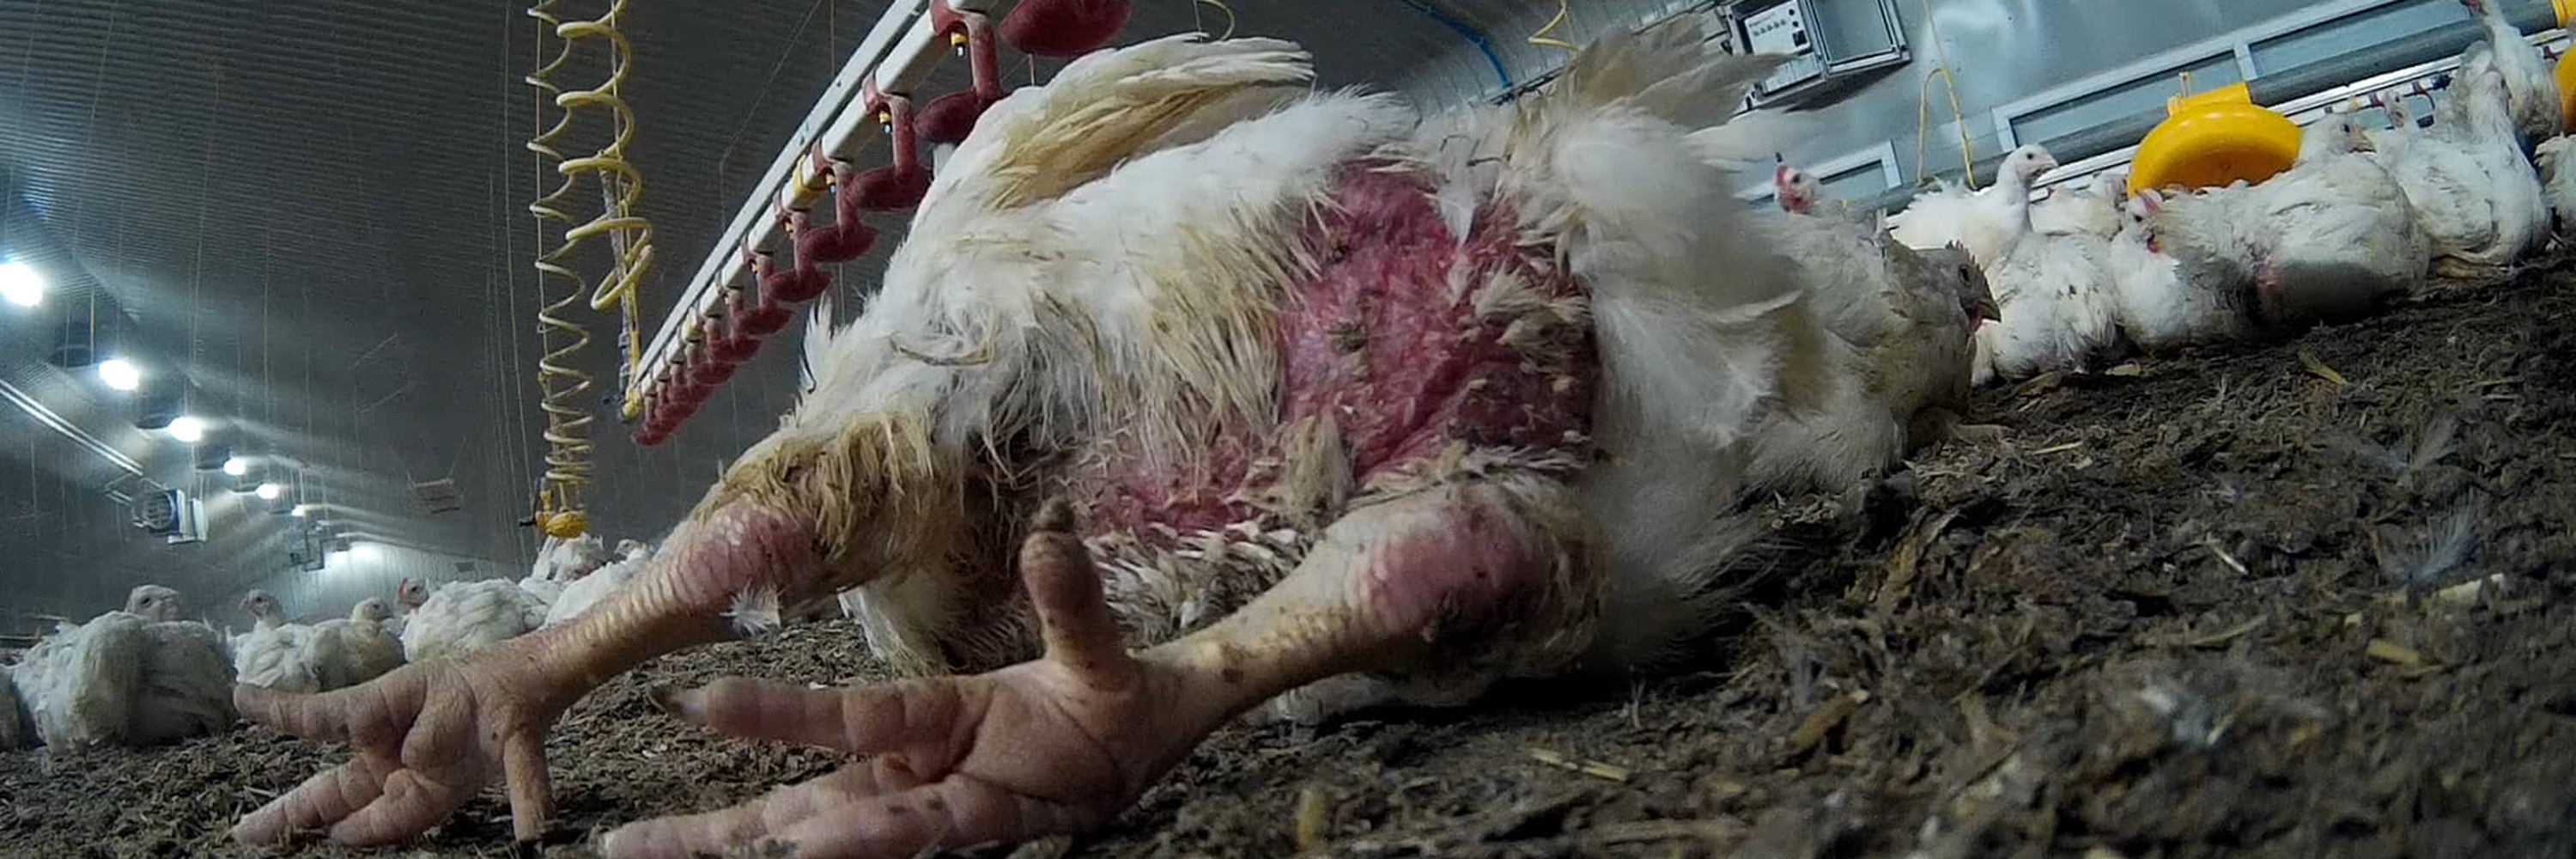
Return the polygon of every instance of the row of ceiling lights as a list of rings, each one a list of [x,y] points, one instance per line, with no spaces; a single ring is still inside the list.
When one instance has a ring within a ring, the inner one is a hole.
[[[31,265],[21,260],[0,261],[0,299],[21,307],[34,307],[41,304],[48,287],[46,279]],[[135,391],[141,384],[142,368],[124,357],[110,357],[96,364],[97,377],[110,389],[122,393]],[[165,430],[174,441],[193,445],[203,440],[207,428],[203,419],[183,414],[171,420]],[[249,491],[262,501],[276,501],[285,491],[283,484],[265,480]],[[247,475],[251,463],[241,456],[229,456],[220,467],[226,475],[237,478]],[[308,515],[308,505],[297,504],[291,512],[298,517]]]

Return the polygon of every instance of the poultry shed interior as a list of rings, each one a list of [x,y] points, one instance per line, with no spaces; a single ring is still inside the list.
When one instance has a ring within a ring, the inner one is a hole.
[[[0,856],[997,856],[2428,857],[2576,855],[2576,347],[2576,75],[2569,0],[2193,0],[2159,3],[1974,0],[521,0],[507,4],[0,0],[0,725]]]

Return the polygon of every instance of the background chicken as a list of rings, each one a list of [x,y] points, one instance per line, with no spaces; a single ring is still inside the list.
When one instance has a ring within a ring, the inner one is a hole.
[[[2001,319],[1975,329],[1975,383],[2026,378],[2053,372],[2092,372],[2117,355],[2121,344],[2118,322],[2118,296],[2110,272],[2110,243],[2086,232],[2051,235],[2028,235],[2013,243],[2000,261],[1985,268]]]
[[[2576,230],[2576,206],[2576,162],[2570,159],[2571,152],[2576,152],[2576,138],[2561,135],[2542,142],[2536,149],[2536,160],[2543,179],[2545,200],[2552,215],[2553,232],[2563,240]]]
[[[617,545],[616,559],[595,571],[579,578],[564,586],[561,593],[549,604],[543,625],[550,626],[565,622],[589,610],[623,587],[642,571],[652,555],[651,547],[638,541],[624,539]]]
[[[82,625],[64,624],[31,648],[9,678],[43,742],[48,746],[151,745],[228,729],[235,720],[230,694],[233,678],[220,635],[203,623],[178,620],[183,610],[177,590],[146,584],[133,589],[124,610],[108,612]]]
[[[432,591],[415,579],[405,578],[399,586],[398,597],[410,607],[399,633],[405,660],[414,662],[464,654],[526,633],[543,626],[548,604],[519,582],[497,579],[447,583]]]
[[[2432,273],[2459,280],[2491,281],[2508,276],[2516,262],[2536,244],[2548,226],[2548,214],[2535,172],[2527,157],[2507,99],[2505,82],[2484,42],[2470,46],[2450,86],[2451,98],[2440,106],[2433,126],[2381,161],[2402,188],[2430,245]]]
[[[2127,175],[2119,172],[2104,172],[2095,175],[2080,188],[2057,187],[2061,189],[2029,207],[2033,232],[2045,234],[2081,233],[2107,239],[2117,234],[2122,226],[2122,204],[2126,199]]]
[[[2506,16],[2497,0],[2459,0],[2484,27],[2485,45],[2501,78],[2511,120],[2521,140],[2532,144],[2558,135],[2566,129],[2559,89],[2550,62]]]
[[[1958,189],[1944,189],[1916,197],[1899,217],[1892,233],[1904,245],[1919,250],[1941,248],[1957,242],[1984,266],[1995,266],[2021,237],[2032,233],[2030,192],[2036,178],[2059,165],[2043,146],[2029,145],[2014,150],[2001,162],[1994,185],[1972,194]]]
[[[1879,227],[1860,228],[1845,219],[1795,213],[1815,209],[1820,195],[1808,173],[1783,165],[1775,172],[1776,199],[1796,202],[1791,212],[1758,220],[1766,238],[1794,263],[1814,318],[1821,327],[1827,366],[1812,409],[1780,408],[1758,431],[1747,479],[1752,487],[1784,490],[1811,487],[1840,491],[1858,488],[1870,473],[1892,467],[1906,452],[1930,442],[1953,425],[1970,389],[1973,352],[1971,330],[1997,314],[1983,273],[1965,251],[1954,246],[1917,252],[1893,240]]]
[[[2431,252],[2430,239],[2418,228],[2422,220],[2396,178],[2375,159],[2356,154],[2376,143],[2350,114],[2330,114],[2303,130],[2302,151],[2291,169],[2256,186],[2183,196],[2157,207],[2150,229],[2160,251],[2191,263],[2192,293],[2242,293],[2257,322],[2294,331],[2319,321],[2347,321],[2415,288],[2425,277]],[[2185,339],[2213,340],[2238,336],[2248,329],[2231,318],[2193,312],[2209,329],[2190,333]]]
[[[264,590],[254,590],[242,597],[241,608],[255,619],[253,630],[232,639],[234,667],[238,682],[286,691],[313,692],[329,688],[324,681],[326,663],[345,663],[350,659],[339,636],[322,634],[312,625],[291,623],[275,598]]]
[[[2117,328],[2126,342],[2156,353],[2191,344],[2242,337],[2251,330],[2250,312],[2246,307],[2250,276],[2241,255],[2220,259],[2187,252],[2180,259],[2158,248],[2151,220],[2162,210],[2162,195],[2149,191],[2139,193],[2132,206],[2124,208],[2124,227],[2110,242],[2108,262],[2115,298]]]
[[[1776,60],[1712,55],[1688,24],[1610,37],[1581,54],[1547,92],[1507,108],[1475,107],[1423,121],[1393,97],[1309,92],[1306,55],[1281,41],[1172,38],[1088,56],[995,107],[951,156],[865,313],[830,342],[815,392],[735,464],[634,584],[575,621],[457,661],[409,665],[365,692],[301,699],[244,688],[245,709],[271,723],[407,725],[405,746],[453,752],[403,758],[412,779],[469,787],[506,769],[521,839],[545,820],[542,730],[580,692],[654,654],[725,637],[856,584],[869,643],[907,674],[1006,667],[984,674],[830,693],[737,680],[668,697],[674,711],[728,729],[778,736],[803,713],[912,714],[833,721],[839,744],[904,768],[913,791],[871,793],[869,764],[797,789],[810,814],[735,813],[637,824],[608,837],[612,857],[726,850],[771,835],[817,850],[865,837],[872,853],[1034,836],[1103,824],[1217,725],[1278,696],[1281,715],[1307,717],[1385,700],[1456,704],[1499,676],[1633,665],[1699,628],[1748,532],[1732,512],[1743,445],[1768,406],[1822,367],[1784,263],[1748,231],[1730,179],[1698,160],[1687,134],[1719,123]],[[379,776],[341,768],[252,814],[237,832],[253,842],[333,821],[310,810]],[[337,833],[360,844],[401,840],[449,814],[464,793],[406,793]],[[1019,544],[1024,591],[1007,570]],[[1147,633],[1131,655],[1120,628]]]

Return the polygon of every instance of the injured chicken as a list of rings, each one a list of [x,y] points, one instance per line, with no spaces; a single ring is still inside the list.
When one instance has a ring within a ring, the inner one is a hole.
[[[1085,57],[995,106],[944,164],[866,313],[831,338],[815,391],[722,477],[630,583],[581,616],[455,657],[416,662],[361,687],[312,696],[238,687],[243,713],[293,734],[352,745],[353,756],[241,819],[234,836],[258,844],[319,828],[345,844],[393,844],[439,824],[488,781],[505,781],[516,838],[538,839],[551,816],[544,737],[565,708],[607,678],[656,655],[771,629],[782,615],[850,588],[871,648],[912,680],[835,691],[732,679],[664,696],[679,716],[739,736],[816,743],[874,756],[845,770],[720,812],[634,823],[604,836],[611,857],[687,856],[749,848],[759,855],[911,856],[933,847],[1016,841],[1102,826],[1220,725],[1249,712],[1308,721],[1387,702],[1458,705],[1500,678],[1622,668],[1661,659],[1701,627],[1751,543],[1733,507],[1749,437],[1792,380],[1820,371],[1819,335],[1786,264],[1747,229],[1748,211],[1685,138],[1720,125],[1776,59],[1714,54],[1691,25],[1611,35],[1580,54],[1551,89],[1508,108],[1482,106],[1426,118],[1390,96],[1308,92],[1308,55],[1281,40],[1173,37]]]

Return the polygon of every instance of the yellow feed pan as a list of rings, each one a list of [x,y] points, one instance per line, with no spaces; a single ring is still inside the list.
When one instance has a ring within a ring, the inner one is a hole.
[[[2559,57],[2554,72],[2562,108],[2562,129],[2576,127],[2576,49],[2572,49]],[[2571,6],[2576,6],[2576,0],[2559,0],[2563,20]]]
[[[2172,186],[2201,187],[2223,186],[2239,179],[2258,183],[2289,168],[2295,160],[2301,144],[2301,128],[2282,115],[2252,104],[2246,84],[2241,83],[2168,102],[2169,117],[2146,136],[2133,159],[2129,180],[2131,192]]]

